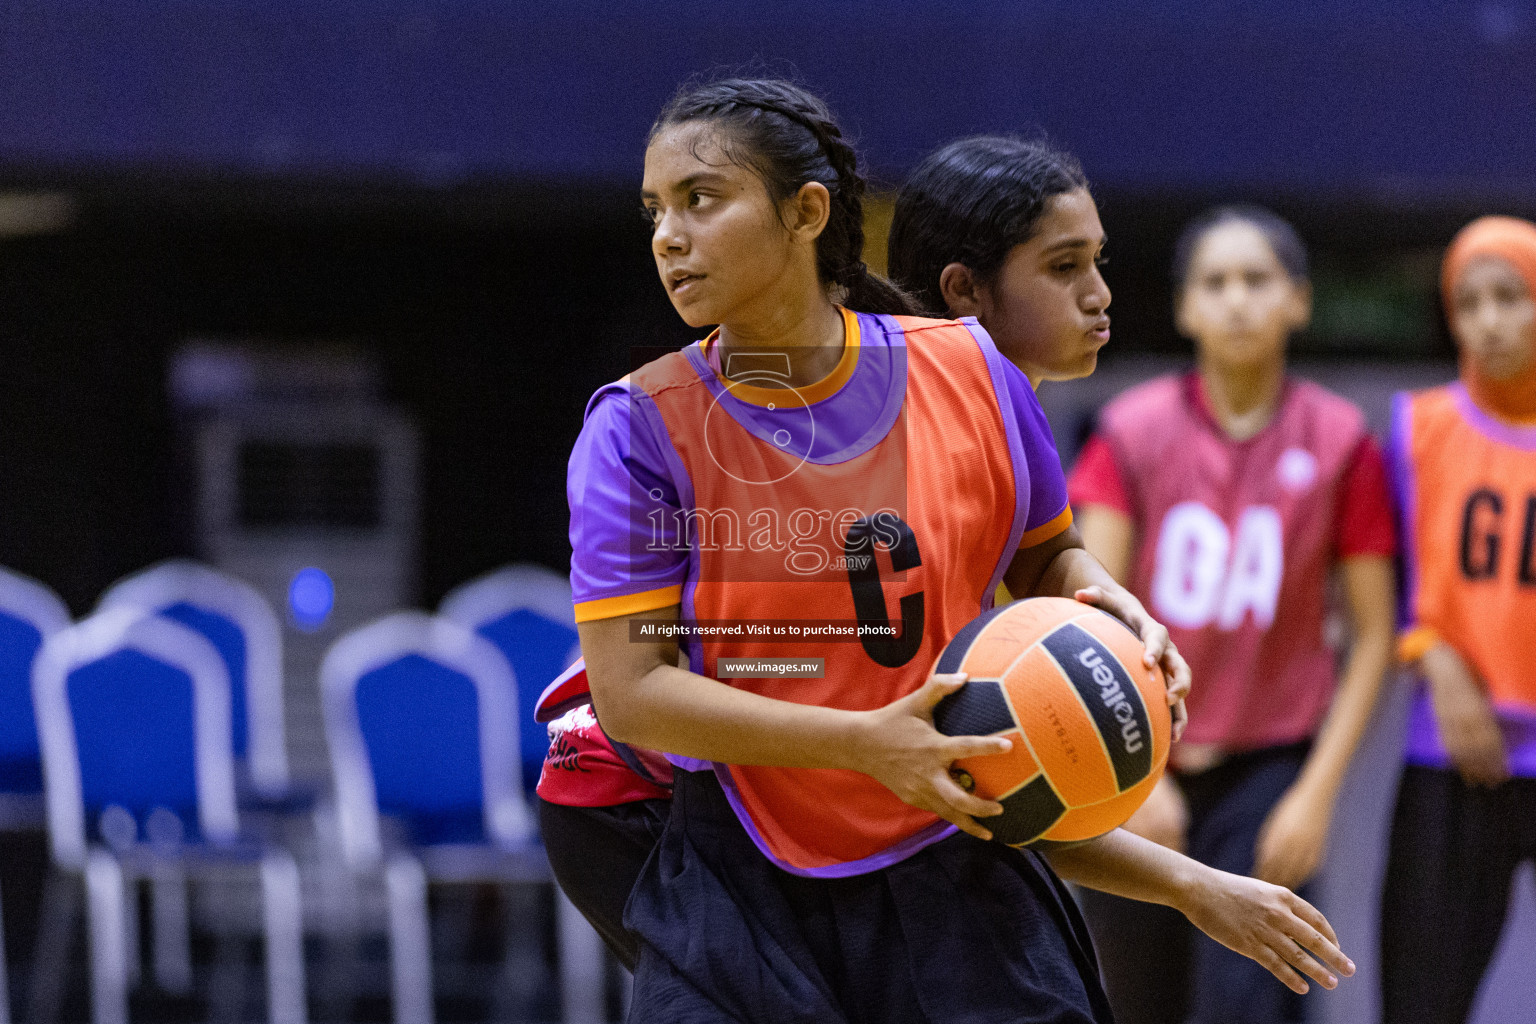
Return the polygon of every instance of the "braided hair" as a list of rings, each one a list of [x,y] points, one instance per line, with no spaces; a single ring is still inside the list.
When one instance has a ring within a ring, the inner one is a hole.
[[[650,131],[651,142],[666,128],[693,121],[710,121],[722,127],[719,142],[728,159],[755,172],[776,204],[796,194],[807,182],[823,183],[832,198],[827,225],[816,241],[817,272],[822,285],[841,287],[847,307],[869,313],[911,314],[917,311],[915,302],[887,279],[870,271],[862,259],[864,240],[862,201],[867,182],[857,171],[857,158],[824,102],[797,85],[780,79],[730,79],[683,88],[666,104]]]

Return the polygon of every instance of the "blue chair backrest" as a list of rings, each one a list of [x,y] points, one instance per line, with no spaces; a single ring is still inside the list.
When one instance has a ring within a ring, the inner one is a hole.
[[[359,724],[366,747],[380,811],[405,821],[416,844],[486,842],[476,684],[466,675],[420,654],[408,654],[360,677],[355,695]]]
[[[197,805],[193,683],[189,672],[135,650],[120,650],[73,669],[66,679],[70,714],[74,726],[80,770],[82,798],[88,824],[97,820],[104,809],[114,805],[127,809],[141,825],[155,807],[166,807],[185,822],[195,822]]]
[[[202,634],[220,654],[230,680],[233,755],[246,761],[250,780],[259,793],[279,795],[288,785],[283,718],[281,630],[275,614],[260,595],[247,584],[200,563],[174,559],[151,567],[116,583],[101,597],[100,608],[134,605],[174,620]]]
[[[525,790],[531,791],[536,787],[550,741],[545,725],[534,720],[534,705],[541,691],[580,655],[568,580],[541,566],[515,564],[463,585],[446,596],[440,606],[440,614],[479,633],[496,645],[512,666],[518,683],[520,743]]]
[[[32,665],[44,639],[69,625],[69,614],[60,599],[41,583],[0,568],[0,793],[36,794],[42,791],[41,763],[31,688]]]
[[[401,612],[376,621],[339,638],[321,662],[321,689],[344,847],[355,860],[372,861],[380,856],[379,812],[395,817],[405,828],[411,841],[420,845],[488,842],[505,846],[526,840],[532,826],[518,771],[515,682],[504,658],[487,640],[454,623],[417,612]]]
[[[174,813],[182,838],[228,841],[236,835],[228,678],[219,654],[203,636],[177,623],[132,607],[119,607],[100,613],[49,638],[35,663],[33,686],[46,772],[50,825],[56,858],[65,864],[83,860],[85,843],[100,838],[99,827],[109,811],[120,828],[128,821],[129,834],[103,837],[116,844],[142,836],[151,817]]]

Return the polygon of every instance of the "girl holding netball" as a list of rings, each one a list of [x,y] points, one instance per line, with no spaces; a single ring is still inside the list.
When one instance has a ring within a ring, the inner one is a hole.
[[[1214,866],[1296,888],[1307,881],[1321,864],[1338,789],[1372,713],[1390,656],[1394,581],[1391,507],[1380,452],[1354,405],[1284,371],[1287,339],[1309,319],[1306,253],[1291,226],[1265,209],[1231,206],[1208,212],[1187,227],[1177,245],[1174,269],[1178,328],[1196,343],[1197,369],[1135,387],[1105,408],[1069,484],[1089,549],[1166,623],[1201,683],[1190,699],[1190,726],[1158,788],[1127,827]],[[1298,1000],[1254,965],[1212,942],[1195,939],[1192,969],[1179,962],[1186,941],[1183,921],[1108,897],[1090,895],[1084,903],[1103,953],[1107,983],[1118,1013],[1128,1021],[1265,1022],[1299,1020]],[[1334,655],[1323,639],[1329,576],[1339,573],[1354,635],[1336,688]],[[1172,962],[1150,968],[1141,952],[1149,941],[1173,951]]]
[[[1457,1024],[1467,1019],[1503,927],[1514,868],[1536,855],[1536,650],[1531,637],[1536,618],[1536,225],[1510,217],[1484,217],[1463,228],[1444,256],[1442,286],[1447,318],[1460,353],[1461,373],[1455,384],[1396,397],[1389,453],[1400,504],[1404,575],[1401,657],[1423,681],[1410,717],[1405,767],[1399,787],[1382,903],[1381,947],[1384,1019]]]
[[[1051,443],[1031,397],[1008,386],[1006,362],[978,326],[871,314],[906,312],[905,298],[861,265],[861,181],[852,155],[820,101],[784,82],[726,81],[683,92],[661,114],[646,155],[645,197],[659,273],[677,310],[691,325],[721,324],[707,341],[653,363],[594,397],[571,467],[573,582],[593,701],[605,728],[619,742],[669,751],[678,765],[668,823],[631,896],[625,923],[640,940],[634,1020],[1108,1020],[1090,944],[1055,875],[1038,855],[978,841],[997,805],[968,795],[948,775],[954,759],[1004,749],[999,739],[941,737],[928,710],[962,681],[925,675],[942,643],[982,609],[1000,578],[1016,593],[1076,594],[1126,618],[1168,674],[1172,701],[1187,689],[1187,673],[1159,627],[1080,547],[1060,487],[1026,476]],[[1200,870],[1131,836],[1116,836],[1080,848],[1078,874],[1113,876],[1117,890],[1186,901],[1239,943],[1303,984],[1288,963],[1329,986],[1349,967],[1316,911],[1281,889]],[[1045,376],[1086,372],[1107,336],[1107,293],[1094,263],[1103,235],[1086,188],[1040,197],[1029,265],[1056,267],[1047,331],[1056,354],[1039,365]],[[899,635],[806,645],[759,643],[743,622],[903,622]],[[729,679],[726,658],[808,654],[823,660],[820,678]],[[876,555],[874,576],[851,569],[863,551]],[[680,669],[672,627],[689,625]]]

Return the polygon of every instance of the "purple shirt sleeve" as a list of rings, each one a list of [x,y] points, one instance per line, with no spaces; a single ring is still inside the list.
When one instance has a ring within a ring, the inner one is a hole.
[[[1025,374],[1010,362],[1004,359],[1004,374],[1009,394],[1020,429],[1030,480],[1029,503],[1025,526],[1026,544],[1031,531],[1046,525],[1061,516],[1068,506],[1067,485],[1050,425]]]
[[[645,396],[633,394],[621,383],[602,388],[589,403],[584,425],[568,463],[567,495],[570,512],[571,584],[579,619],[608,617],[677,603],[670,600],[641,607],[605,606],[602,613],[581,614],[584,603],[649,594],[680,586],[687,580],[688,549],[677,542],[676,530],[681,502],[674,472],[663,453],[664,438],[658,437],[659,418]]]

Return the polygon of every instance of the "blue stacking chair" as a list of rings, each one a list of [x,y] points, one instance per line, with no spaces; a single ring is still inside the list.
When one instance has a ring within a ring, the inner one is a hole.
[[[439,605],[439,614],[478,633],[495,644],[511,665],[519,688],[519,725],[524,784],[530,793],[537,783],[550,740],[544,725],[535,720],[534,705],[542,687],[580,657],[569,584],[566,578],[540,565],[520,564],[508,566],[467,583],[450,592]]]
[[[321,686],[326,732],[332,759],[341,847],[355,871],[383,873],[388,898],[392,988],[395,1021],[422,1024],[434,1019],[430,933],[426,894],[428,881],[521,883],[549,881],[548,865],[538,844],[520,770],[516,683],[506,660],[491,642],[452,621],[418,612],[399,612],[339,637],[321,662]]]
[[[546,568],[531,564],[513,564],[463,584],[442,598],[438,614],[480,634],[497,646],[513,668],[519,688],[518,718],[524,785],[531,794],[536,786],[550,741],[546,726],[534,713],[542,688],[581,658],[568,579]],[[568,1018],[600,1019],[605,955],[600,938],[565,896],[557,891],[561,953],[560,965],[562,998]]]
[[[68,609],[51,589],[32,579],[0,567],[0,830],[38,830],[45,824],[41,764],[31,690],[32,664],[45,639],[70,625]],[[9,985],[3,937],[3,915],[0,915],[0,1024],[10,1024]]]
[[[83,873],[86,885],[92,970],[92,1019],[99,1024],[125,1024],[128,990],[137,977],[137,926],[126,887],[142,878],[175,883],[156,890],[156,917],[164,896],[182,892],[186,869],[257,866],[262,894],[270,1020],[301,1024],[306,1017],[298,871],[290,854],[243,838],[237,809],[229,676],[219,651],[199,631],[125,604],[106,610],[51,636],[41,648],[33,669],[33,693],[43,760],[48,821],[54,862],[63,870]],[[161,974],[162,952],[156,944],[156,969]]]
[[[5,569],[0,569],[0,826],[43,824],[41,764],[31,692],[31,666],[44,640],[70,625],[70,616],[62,601],[44,584]]]
[[[199,562],[177,559],[157,564],[118,581],[100,597],[99,610],[129,605],[157,613],[201,633],[218,651],[229,675],[232,697],[231,714],[233,755],[243,772],[238,781],[260,801],[278,800],[288,795],[289,773],[285,746],[282,631],[278,618],[264,598],[247,583]]]

